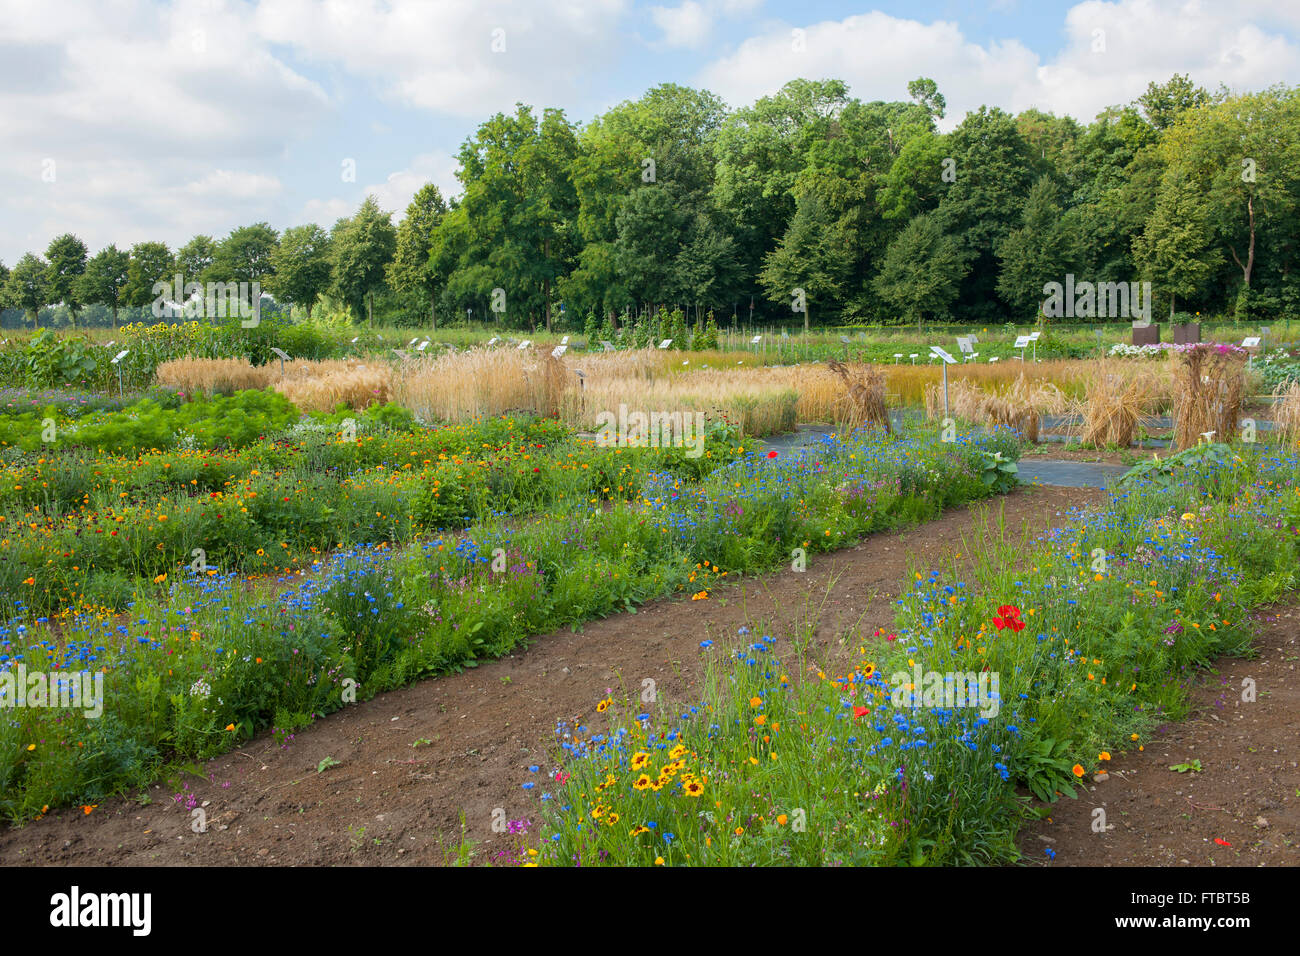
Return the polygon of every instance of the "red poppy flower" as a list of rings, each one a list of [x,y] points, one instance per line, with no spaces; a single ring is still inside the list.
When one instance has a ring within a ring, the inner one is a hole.
[[[865,707],[853,706],[854,718],[860,718],[864,717],[869,713],[869,709]]]
[[[1230,847],[1233,845],[1231,843],[1221,838],[1215,838],[1214,842],[1219,845]]]
[[[1020,617],[1021,613],[1019,607],[1008,605],[998,607],[998,612],[992,621],[999,631],[1007,627],[1017,632],[1024,629],[1025,624]]]
[[[768,452],[766,457],[770,459],[778,457],[779,452],[775,450]]]

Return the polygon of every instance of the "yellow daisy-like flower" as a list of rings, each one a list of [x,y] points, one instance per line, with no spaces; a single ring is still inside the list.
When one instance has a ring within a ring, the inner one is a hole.
[[[695,798],[702,796],[704,789],[703,784],[698,781],[693,780],[684,784],[683,791],[687,796]]]
[[[641,774],[633,784],[635,790],[642,791],[648,789],[654,784],[647,774]]]
[[[613,702],[608,699],[603,699],[598,703],[597,708],[598,712],[603,713],[607,711]]]
[[[679,745],[675,747],[668,753],[671,760],[676,761],[680,760],[685,755],[687,751],[684,745]]]

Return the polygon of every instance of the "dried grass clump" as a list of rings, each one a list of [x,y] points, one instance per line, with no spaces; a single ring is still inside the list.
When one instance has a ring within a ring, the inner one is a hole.
[[[273,387],[301,409],[309,411],[331,411],[342,402],[359,411],[371,404],[389,402],[392,396],[391,371],[386,365],[364,365],[354,360],[330,360],[324,361],[294,360],[284,363],[283,371],[278,361],[255,367],[245,359],[215,359],[186,357],[159,364],[155,377],[158,384],[184,391],[212,394],[230,394],[239,390]]]
[[[852,430],[864,425],[881,428],[887,433],[891,432],[886,399],[886,379],[881,370],[874,366],[859,366],[851,370],[837,360],[831,359],[828,363],[829,370],[841,380],[845,391],[843,398],[847,406],[847,415],[843,420],[848,429]]]
[[[237,390],[264,388],[271,382],[270,366],[253,367],[246,359],[199,358],[187,356],[158,364],[155,374],[155,380],[159,386],[177,389],[184,392],[203,392],[209,395],[218,394],[229,394]],[[278,379],[279,373],[278,366],[274,373]]]
[[[1290,446],[1300,444],[1300,381],[1293,381],[1277,388],[1273,394],[1273,419],[1275,431],[1280,435],[1283,442]]]
[[[550,406],[543,375],[538,375],[538,355],[534,351],[511,349],[471,349],[461,352],[447,352],[431,359],[421,356],[403,360],[397,370],[393,391],[395,400],[423,420],[457,422],[521,411],[543,415]]]
[[[1117,362],[1098,369],[1088,383],[1085,399],[1072,405],[1071,411],[1081,417],[1078,435],[1081,444],[1093,447],[1115,446],[1126,448],[1132,444],[1140,427],[1150,421],[1150,417],[1166,388],[1164,379],[1152,369]]]
[[[1236,433],[1244,400],[1246,353],[1242,349],[1227,345],[1206,343],[1177,350],[1173,354],[1176,406],[1174,442],[1176,448],[1181,450],[1195,446],[1205,433],[1212,432],[1214,440],[1227,441]]]
[[[386,366],[359,365],[317,376],[291,377],[286,373],[285,379],[275,383],[274,388],[303,411],[332,411],[340,404],[345,404],[354,410],[360,411],[373,404],[384,404],[392,400],[392,370]]]
[[[967,377],[949,382],[949,411],[953,416],[992,427],[1007,426],[1019,432],[1030,442],[1038,442],[1042,414],[1059,414],[1068,407],[1068,398],[1055,383],[1048,381],[1030,381],[1021,373],[1000,391],[986,392]],[[943,390],[941,382],[925,386],[923,397],[928,419],[937,419],[943,414]]]

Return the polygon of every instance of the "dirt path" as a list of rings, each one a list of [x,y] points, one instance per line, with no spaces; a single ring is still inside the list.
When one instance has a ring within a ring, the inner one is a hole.
[[[938,567],[985,536],[985,522],[1002,512],[1009,535],[1058,525],[1068,509],[1105,500],[1099,490],[1026,487],[1003,498],[955,510],[902,534],[876,534],[854,547],[817,558],[804,574],[786,570],[717,589],[709,601],[691,601],[688,594],[650,603],[635,614],[620,614],[590,623],[580,632],[563,631],[538,637],[530,648],[460,674],[437,678],[357,704],[317,722],[282,745],[267,733],[203,767],[206,779],[187,775],[182,798],[193,797],[206,814],[207,833],[191,832],[191,811],[175,798],[180,787],[161,783],[148,789],[148,801],[109,800],[86,816],[80,809],[58,812],[21,829],[0,832],[0,864],[160,865],[441,864],[461,834],[460,814],[484,861],[506,848],[508,838],[491,832],[493,810],[502,808],[510,820],[536,815],[536,800],[521,789],[530,764],[549,765],[556,721],[589,715],[608,688],[638,688],[651,677],[666,700],[690,700],[689,685],[698,677],[699,641],[733,636],[739,625],[817,619],[816,640],[827,654],[833,653],[842,630],[858,621],[871,630],[892,623],[894,601],[911,567]],[[340,762],[321,774],[315,768],[327,757]]]
[[[1255,659],[1222,658],[1193,691],[1194,708],[1188,719],[1159,729],[1153,739],[1135,742],[1127,755],[1113,754],[1105,780],[1089,782],[1076,800],[1060,799],[1049,819],[1021,832],[1020,848],[1029,859],[1048,863],[1046,848],[1056,851],[1052,865],[1083,866],[1300,866],[1300,688],[1300,606],[1294,601],[1256,614]],[[1201,771],[1174,772],[1169,767],[1200,761]],[[1244,681],[1254,681],[1255,701],[1243,701]]]

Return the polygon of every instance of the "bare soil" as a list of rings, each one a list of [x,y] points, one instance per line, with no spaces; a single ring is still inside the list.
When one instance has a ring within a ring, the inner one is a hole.
[[[114,799],[85,814],[81,808],[54,812],[19,829],[0,831],[0,865],[372,865],[448,863],[463,833],[478,845],[477,862],[488,862],[512,846],[512,838],[492,831],[493,812],[501,807],[509,819],[536,817],[537,801],[521,788],[530,765],[550,766],[557,720],[581,720],[612,687],[640,688],[643,678],[655,679],[661,699],[687,701],[700,674],[698,645],[702,639],[728,639],[743,624],[768,624],[777,634],[804,621],[815,622],[814,644],[828,659],[838,655],[842,633],[856,623],[868,633],[892,623],[895,601],[911,570],[962,564],[996,530],[988,525],[1001,517],[1010,537],[1062,524],[1069,509],[1105,501],[1099,489],[1023,487],[1002,498],[952,510],[930,523],[899,533],[882,533],[810,562],[805,573],[787,570],[714,588],[710,600],[692,601],[687,594],[651,602],[634,614],[620,614],[589,623],[584,629],[536,636],[528,648],[463,673],[432,679],[346,708],[279,742],[266,733],[202,767],[202,775],[156,784],[134,799]],[[207,832],[191,831],[190,795],[206,815]],[[316,770],[325,757],[339,762],[322,772]]]
[[[1021,832],[1020,849],[1029,859],[1048,864],[1047,848],[1055,850],[1054,866],[1300,866],[1300,705],[1300,603],[1293,601],[1257,614],[1256,659],[1224,658],[1203,675],[1193,693],[1194,709],[1188,719],[1162,727],[1152,740],[1134,742],[1127,754],[1113,753],[1104,780],[1090,780],[1076,800],[1060,799],[1048,818]],[[1255,701],[1243,701],[1244,681],[1254,682]],[[1170,770],[1200,760],[1201,770]]]

